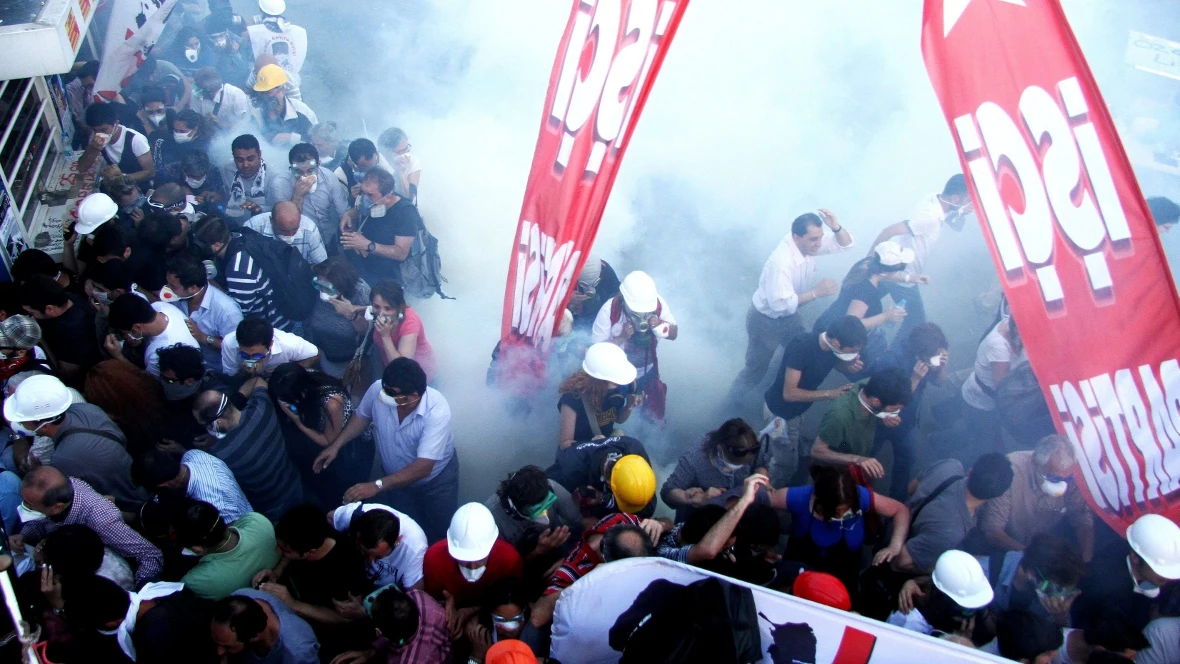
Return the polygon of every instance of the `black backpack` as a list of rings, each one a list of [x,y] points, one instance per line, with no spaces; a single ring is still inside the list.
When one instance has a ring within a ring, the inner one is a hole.
[[[751,589],[711,577],[683,586],[661,579],[655,581],[639,595],[630,609],[621,616],[608,634],[611,648],[622,651],[621,664],[745,664],[762,661],[763,653],[756,606]]]
[[[264,236],[248,228],[240,228],[240,236],[232,238],[227,256],[244,250],[259,266],[270,283],[279,313],[292,321],[305,321],[312,315],[315,305],[320,300],[314,285],[314,274],[309,264],[296,248],[278,239]]]

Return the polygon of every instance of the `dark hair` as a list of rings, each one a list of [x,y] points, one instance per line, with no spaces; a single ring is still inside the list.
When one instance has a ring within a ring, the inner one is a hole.
[[[259,317],[247,317],[240,322],[236,329],[237,340],[239,348],[261,345],[270,346],[274,338],[274,328],[268,321]]]
[[[1086,660],[1086,664],[1134,664],[1135,660],[1129,659],[1115,652],[1100,650],[1094,650]]]
[[[628,558],[647,557],[654,555],[654,548],[648,535],[640,526],[627,523],[611,526],[604,534],[600,550],[604,562],[611,562]]]
[[[417,605],[408,595],[396,587],[389,587],[374,598],[370,612],[372,623],[391,644],[398,646],[405,644],[417,634],[420,617]]]
[[[293,164],[310,160],[314,160],[318,162],[319,158],[317,149],[310,143],[298,143],[289,150],[289,163]]]
[[[1064,587],[1075,587],[1080,583],[1084,569],[1084,563],[1076,547],[1061,537],[1048,533],[1039,533],[1034,535],[1024,552],[1020,565],[1024,568],[1033,570],[1045,578]]]
[[[908,264],[902,263],[888,266],[881,263],[879,255],[875,251],[870,255],[856,262],[849,270],[842,283],[842,289],[861,283],[876,275],[893,273],[905,270]]]
[[[150,303],[135,293],[124,293],[109,304],[108,324],[112,329],[122,331],[130,331],[135,324],[149,324],[156,318],[157,313]]]
[[[540,503],[544,501],[551,489],[547,475],[540,467],[533,465],[526,465],[500,482],[496,492],[502,503],[506,508],[509,498],[518,511]]]
[[[757,435],[750,425],[743,418],[731,418],[723,423],[719,428],[705,435],[705,453],[711,456],[717,446],[755,448],[759,445]]]
[[[219,87],[224,83],[220,74],[214,67],[204,67],[193,73],[193,81],[204,90]]]
[[[395,181],[394,176],[385,170],[379,168],[369,169],[362,181],[368,181],[372,180],[377,183],[379,192],[383,195],[387,195],[393,191],[395,186]]]
[[[424,395],[427,387],[426,374],[419,364],[414,359],[399,357],[391,361],[384,370],[381,383],[383,387],[397,388],[403,396],[413,394]]]
[[[231,595],[220,600],[214,605],[212,613],[212,622],[217,624],[224,625],[234,632],[239,642],[245,644],[263,632],[267,625],[268,619],[258,600],[245,596]]]
[[[282,515],[275,526],[275,538],[299,554],[305,554],[323,545],[324,541],[334,536],[335,532],[327,522],[321,509],[307,502],[291,508]]]
[[[94,253],[97,257],[111,257],[123,260],[126,250],[130,247],[129,239],[130,229],[125,230],[115,223],[104,223],[95,231],[92,246]]]
[[[24,305],[43,313],[47,307],[51,305],[59,307],[65,306],[69,299],[65,290],[55,279],[42,275],[33,275],[22,287],[22,301]]]
[[[294,362],[287,362],[275,368],[268,382],[270,395],[277,401],[282,401],[295,406],[297,414],[304,425],[313,430],[322,431],[324,426],[323,400],[325,395],[340,393],[344,391],[343,383],[338,379],[323,372],[309,370]]]
[[[793,235],[799,237],[804,236],[813,227],[821,227],[823,223],[822,219],[817,214],[809,212],[799,216],[792,222],[791,229]]]
[[[39,274],[54,278],[60,270],[58,264],[46,253],[38,249],[28,248],[21,252],[12,262],[10,273],[13,281],[17,283],[22,283],[34,275]]]
[[[89,527],[79,524],[62,525],[45,538],[42,552],[45,558],[46,563],[53,567],[53,571],[71,582],[80,581],[92,576],[98,571],[102,564],[104,556],[104,545],[98,534]]]
[[[810,474],[814,483],[813,495],[816,511],[825,519],[832,519],[836,517],[836,508],[841,505],[845,505],[854,512],[862,509],[858,487],[853,477],[846,467],[837,467],[817,464],[810,467]]]
[[[952,633],[963,630],[971,619],[971,615],[964,615],[963,609],[952,597],[934,587],[930,592],[926,607],[922,609],[922,615],[931,627],[941,632]],[[971,641],[977,646],[992,640],[990,620],[985,620],[982,611],[975,613],[975,628],[970,637]]]
[[[181,170],[183,174],[208,173],[211,167],[209,156],[204,150],[196,149],[191,149],[182,156],[180,162]]]
[[[372,285],[370,292],[370,303],[374,296],[380,296],[391,306],[395,308],[403,308],[407,306],[404,295],[404,289],[399,283],[391,279],[384,279]]]
[[[192,230],[192,235],[198,246],[207,251],[211,251],[212,245],[219,243],[224,244],[228,243],[231,238],[229,228],[223,220],[217,217],[206,217]]]
[[[527,612],[530,605],[529,601],[532,597],[527,584],[523,579],[514,577],[505,577],[499,579],[490,585],[484,593],[483,607],[489,613],[498,607],[511,604],[518,606]]]
[[[377,153],[376,145],[370,140],[366,138],[360,138],[351,142],[348,147],[348,154],[350,159],[355,162],[361,159],[371,159],[375,157]]]
[[[1033,660],[1038,656],[1058,649],[1062,646],[1063,638],[1061,630],[1046,617],[1024,610],[1009,610],[1000,614],[997,620],[997,638],[1000,655],[1013,660]]]
[[[216,507],[207,502],[194,500],[189,502],[175,528],[178,542],[183,547],[190,548],[197,546],[208,548],[214,547],[225,541],[228,528]]]
[[[1010,488],[1014,473],[1008,459],[1000,453],[992,452],[983,455],[972,465],[967,482],[967,487],[973,497],[983,500],[989,500],[1000,496]]]
[[[97,263],[87,268],[86,278],[109,290],[116,290],[131,291],[134,281],[134,275],[130,267],[123,260],[110,260],[103,263]]]
[[[84,63],[77,73],[77,79],[87,78],[96,77],[100,67],[100,60],[93,60]]]
[[[183,288],[195,287],[202,288],[208,286],[208,278],[203,264],[191,256],[181,254],[168,261],[166,269],[167,274],[174,274]]]
[[[701,542],[710,529],[723,518],[727,511],[724,507],[716,504],[708,503],[694,510],[688,515],[681,527],[679,538],[681,545],[697,544]]]
[[[131,603],[130,594],[113,581],[101,576],[95,575],[75,583],[63,584],[63,595],[71,622],[76,622],[79,626],[91,629],[105,629],[108,624],[123,621]]]
[[[252,150],[261,152],[259,141],[253,134],[242,134],[233,139],[231,146],[231,151],[244,150]]]
[[[1118,653],[1128,650],[1138,651],[1150,648],[1150,643],[1141,630],[1125,615],[1113,609],[1106,608],[1100,611],[1088,621],[1083,631],[1083,638],[1088,645],[1099,647]]]
[[[863,347],[867,342],[867,331],[861,319],[851,315],[844,315],[837,318],[830,323],[825,331],[828,340],[837,340],[842,348]]]
[[[159,349],[157,354],[159,361],[159,369],[161,373],[168,372],[174,373],[179,380],[185,380],[189,378],[200,379],[204,376],[205,370],[203,356],[199,349],[181,344],[175,345]]]
[[[344,297],[351,300],[356,294],[361,278],[360,273],[354,265],[342,256],[333,256],[312,267],[314,273],[322,281],[328,281]]]
[[[114,104],[108,103],[93,103],[85,110],[85,120],[87,125],[91,127],[102,125],[114,125],[118,120],[118,114]]]
[[[917,359],[928,360],[936,354],[939,350],[948,348],[949,343],[943,332],[939,326],[930,322],[925,322],[915,327],[905,341],[905,348],[910,355]]]
[[[781,528],[778,512],[770,505],[758,503],[753,503],[742,516],[735,532],[740,543],[748,547],[774,545],[778,543]]]
[[[881,403],[882,407],[897,405],[906,405],[912,397],[912,391],[910,378],[906,371],[895,367],[887,367],[872,375],[863,388],[866,398],[877,398]]]
[[[379,508],[366,511],[350,520],[349,535],[363,549],[373,549],[383,540],[391,546],[395,545],[400,535],[400,520],[394,513]],[[358,510],[363,508],[358,506]]]
[[[221,408],[222,397],[228,400],[227,408],[233,405],[233,401],[227,393],[217,389],[212,389],[199,392],[193,402],[194,418],[205,427],[219,417],[218,412]]]
[[[21,289],[17,284],[10,281],[2,281],[0,284],[0,310],[10,316],[15,315],[25,315],[28,313],[23,309],[22,302],[22,293]]]
[[[942,194],[943,198],[956,195],[965,195],[969,192],[964,174],[958,173],[949,178],[944,187]]]
[[[167,99],[166,92],[162,86],[157,84],[149,84],[142,87],[139,94],[140,102],[140,106],[144,107],[147,103],[156,102],[166,103]]]
[[[74,490],[69,476],[50,466],[38,466],[27,473],[21,480],[21,487],[42,491],[41,503],[47,507],[72,503],[74,499]],[[49,482],[57,479],[59,477],[65,478],[60,484],[50,486]]]
[[[1151,215],[1156,225],[1173,224],[1180,221],[1180,205],[1165,197],[1151,197],[1146,200]]]
[[[171,214],[160,210],[154,210],[146,212],[137,229],[137,235],[139,242],[148,249],[158,253],[165,253],[175,238],[183,233],[183,228],[179,219]]]
[[[171,454],[155,448],[148,448],[133,458],[131,469],[131,475],[136,484],[152,491],[161,484],[175,479],[181,470],[181,459]]]

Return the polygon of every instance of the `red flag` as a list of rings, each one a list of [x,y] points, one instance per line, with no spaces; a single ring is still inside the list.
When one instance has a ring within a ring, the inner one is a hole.
[[[1180,521],[1180,363],[1180,304],[1158,235],[1108,111],[1057,0],[925,0],[922,49],[928,71],[953,134],[984,230],[1030,361],[1062,433],[1072,441],[1078,458],[1077,478],[1095,511],[1120,533],[1140,514],[1154,511]]]
[[[533,395],[544,385],[545,359],[550,342],[596,232],[620,163],[650,90],[689,0],[575,0],[552,71],[537,144],[512,251],[505,297],[498,376],[519,394]]]

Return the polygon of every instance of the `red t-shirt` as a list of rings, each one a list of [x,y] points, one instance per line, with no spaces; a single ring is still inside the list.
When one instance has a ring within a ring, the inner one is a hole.
[[[404,312],[404,318],[392,335],[392,340],[395,348],[403,336],[418,334],[414,358],[423,369],[427,377],[428,382],[433,379],[436,366],[432,347],[427,339],[422,321],[418,315],[411,307],[407,306]],[[380,339],[374,330],[373,340],[381,354],[383,368],[392,360],[386,354]]]
[[[521,578],[523,571],[522,559],[514,547],[502,539],[497,539],[489,555],[485,572],[475,583],[469,583],[462,575],[456,561],[450,556],[445,539],[430,546],[425,555],[423,563],[424,584],[426,592],[440,602],[445,603],[443,590],[447,591],[454,597],[456,607],[462,608],[480,604],[487,589],[498,580],[512,577]]]

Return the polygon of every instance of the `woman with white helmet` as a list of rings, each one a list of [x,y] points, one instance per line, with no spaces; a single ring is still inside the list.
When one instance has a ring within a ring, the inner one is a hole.
[[[628,419],[633,408],[642,402],[641,396],[634,393],[636,370],[620,347],[612,343],[602,342],[593,345],[588,349],[580,370],[567,377],[559,387],[559,448],[564,449],[575,443],[621,434],[617,426]]]
[[[676,340],[679,328],[666,302],[658,294],[652,277],[641,271],[634,271],[626,276],[620,285],[619,294],[602,305],[594,322],[591,335],[591,343],[608,342],[620,346],[637,372],[636,388],[641,397],[646,415],[661,424],[665,418],[666,386],[660,379],[657,352],[658,340]]]
[[[986,609],[994,597],[994,592],[978,560],[966,552],[952,549],[945,552],[938,558],[932,575],[908,581],[902,589],[899,600],[899,609],[890,615],[887,623],[929,635],[955,634],[969,639],[978,647],[991,642],[995,635],[994,619]]]

